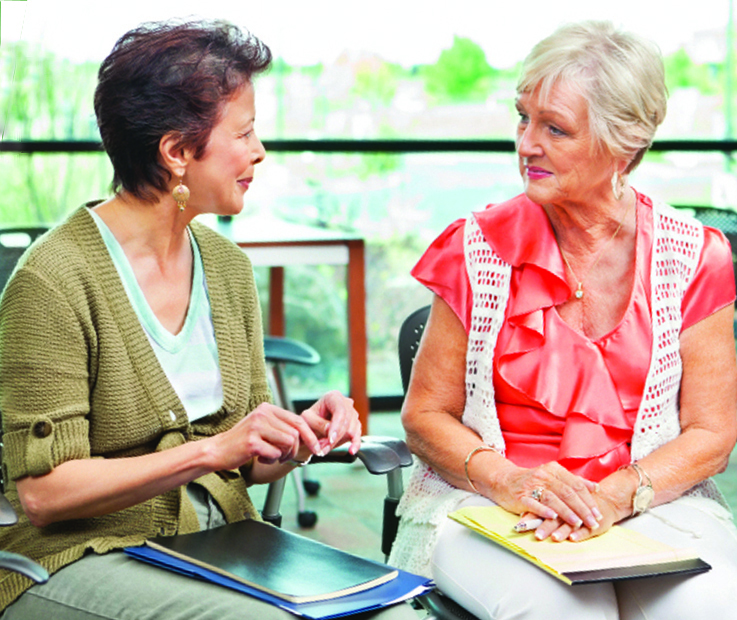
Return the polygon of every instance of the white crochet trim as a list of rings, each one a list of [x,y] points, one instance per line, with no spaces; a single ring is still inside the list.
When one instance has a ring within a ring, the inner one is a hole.
[[[694,219],[680,214],[666,205],[654,205],[654,243],[651,268],[653,350],[643,397],[634,428],[631,451],[633,460],[639,460],[660,446],[677,437],[680,432],[677,401],[682,372],[682,364],[679,351],[679,338],[682,321],[680,309],[683,295],[695,272],[703,244],[703,227]]]
[[[678,398],[682,367],[679,351],[679,337],[682,321],[680,309],[683,295],[695,273],[703,246],[703,228],[698,221],[663,203],[653,206],[654,229],[651,273],[653,340],[653,351],[642,401],[635,424],[632,442],[632,460],[640,459],[680,434]],[[484,238],[473,215],[467,219],[464,234],[465,261],[473,295],[473,304],[466,363],[466,402],[462,421],[479,434],[483,442],[504,451],[504,443],[496,411],[493,386],[493,355],[498,334],[502,325],[509,293],[511,267],[495,254]],[[406,490],[399,506],[400,528],[389,562],[413,573],[430,576],[430,561],[443,521],[470,494],[449,484],[418,458]],[[686,494],[713,498],[728,509],[726,502],[712,480],[705,480]]]
[[[466,400],[462,422],[478,433],[484,442],[503,452],[504,443],[496,411],[493,384],[493,354],[497,337],[503,323],[511,277],[511,267],[495,254],[486,241],[474,216],[466,221],[464,233],[464,248],[465,260],[473,294],[471,325],[466,357]],[[449,484],[420,459],[416,460],[409,483],[397,510],[401,516],[400,529],[392,549],[389,562],[408,571],[430,577],[430,559],[438,537],[440,524],[446,519],[446,515],[472,494]]]

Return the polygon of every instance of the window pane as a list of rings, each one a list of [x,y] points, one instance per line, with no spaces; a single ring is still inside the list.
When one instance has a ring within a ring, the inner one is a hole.
[[[721,138],[734,136],[732,116],[734,73],[729,0],[703,0],[698,12],[676,11],[665,20],[658,10],[635,0],[623,0],[616,7],[570,1],[553,5],[536,0],[526,3],[523,16],[516,7],[505,10],[487,0],[457,0],[450,20],[447,11],[410,12],[403,3],[379,1],[347,11],[343,2],[321,0],[311,3],[246,3],[222,0],[104,3],[88,0],[1,2],[0,110],[4,140],[98,140],[91,100],[97,68],[117,37],[142,21],[181,15],[224,17],[250,29],[270,45],[277,59],[272,70],[257,81],[258,130],[261,138],[353,138],[474,138],[511,139],[516,121],[513,104],[518,64],[534,43],[563,21],[606,17],[657,41],[665,55],[670,94],[669,113],[657,138]],[[429,301],[429,294],[407,274],[431,239],[453,220],[521,191],[515,155],[457,153],[389,155],[309,154],[270,154],[257,170],[256,181],[248,194],[244,214],[270,213],[292,222],[359,232],[366,240],[370,393],[400,393],[395,351],[396,331],[405,314]],[[112,172],[104,154],[0,155],[0,223],[52,223],[84,202],[106,196]],[[304,392],[346,385],[343,267],[308,267],[287,269],[287,327],[323,350],[327,366],[302,382]],[[631,179],[635,188],[674,204],[737,206],[737,184],[732,163],[719,153],[651,153]],[[323,318],[326,330],[314,329],[309,314]],[[264,297],[267,273],[259,274]]]
[[[379,0],[347,9],[342,0],[282,3],[246,3],[234,0],[160,0],[129,0],[124,3],[101,3],[90,0],[30,0],[2,3],[2,92],[6,139],[28,138],[45,139],[83,138],[95,133],[90,101],[96,68],[120,35],[141,22],[178,16],[222,17],[251,30],[269,44],[277,59],[271,72],[259,80],[257,100],[261,138],[510,138],[516,120],[512,104],[519,63],[533,45],[561,23],[585,19],[608,19],[655,41],[664,53],[671,96],[669,114],[659,138],[734,138],[735,82],[734,42],[730,0],[702,0],[697,11],[670,11],[665,20],[661,4],[622,0],[615,5],[576,0],[559,3],[530,0],[523,11],[482,0],[457,0],[449,11],[417,11],[413,3]],[[14,112],[5,113],[7,98],[15,92]],[[14,42],[25,43],[20,53]],[[24,113],[20,101],[30,103]]]
[[[0,153],[0,186],[4,189],[0,194],[0,226],[12,226],[30,224],[53,224],[75,209],[88,201],[107,197],[113,170],[105,153],[79,154],[39,154],[35,155]]]

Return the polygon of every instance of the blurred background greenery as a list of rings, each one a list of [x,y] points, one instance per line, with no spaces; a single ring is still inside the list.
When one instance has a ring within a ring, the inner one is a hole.
[[[276,59],[272,70],[257,81],[257,131],[263,140],[349,141],[355,151],[367,140],[388,140],[400,144],[397,152],[271,151],[260,168],[246,198],[243,217],[267,212],[285,221],[362,236],[366,243],[368,382],[371,397],[402,393],[395,352],[400,320],[431,297],[408,273],[429,242],[453,220],[519,193],[521,186],[511,143],[516,122],[514,95],[519,63],[534,42],[565,20],[608,17],[655,40],[663,49],[670,95],[668,116],[658,135],[659,140],[698,140],[700,145],[688,150],[652,152],[632,178],[634,186],[658,199],[681,205],[711,205],[727,209],[737,207],[737,184],[732,153],[720,143],[735,139],[735,76],[732,0],[705,0],[697,13],[658,19],[661,3],[627,0],[617,9],[570,0],[554,6],[532,0],[524,14],[478,0],[459,0],[446,11],[434,13],[413,2],[399,3],[382,0],[347,11],[338,0],[319,0],[315,5],[286,1],[275,6],[227,0],[146,2],[139,0],[103,7],[89,0],[28,0],[24,2],[0,2],[0,130],[0,226],[56,222],[84,202],[109,195],[110,165],[102,152],[66,152],[85,140],[96,145],[99,137],[91,104],[98,65],[117,37],[140,21],[192,14],[226,18],[252,30],[272,47]],[[347,389],[345,268],[325,265],[287,268],[285,294],[288,335],[311,343],[324,357],[320,366],[290,372],[293,395],[307,398],[328,388]],[[402,152],[401,140],[498,140],[499,152],[449,151]],[[58,145],[56,152],[18,153],[4,147],[19,141],[47,141]],[[268,298],[266,268],[256,269],[265,308]]]

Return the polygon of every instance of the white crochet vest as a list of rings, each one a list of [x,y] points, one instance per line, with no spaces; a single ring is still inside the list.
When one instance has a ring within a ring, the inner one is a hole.
[[[679,435],[680,431],[678,399],[682,368],[678,345],[682,319],[680,310],[683,295],[695,272],[703,245],[703,227],[698,221],[664,204],[653,205],[654,232],[651,271],[653,347],[644,393],[635,423],[631,446],[632,460],[638,460]],[[493,382],[493,355],[498,334],[504,319],[510,284],[511,266],[497,256],[486,241],[474,216],[466,221],[464,236],[465,261],[473,296],[473,304],[466,359],[466,400],[462,423],[478,433],[483,443],[504,451],[505,446],[496,412]],[[430,577],[431,556],[436,543],[440,524],[470,493],[450,485],[421,460],[416,459],[408,486],[399,505],[400,528],[388,562],[405,570]],[[687,494],[711,497],[727,508],[726,502],[710,478],[692,488]]]

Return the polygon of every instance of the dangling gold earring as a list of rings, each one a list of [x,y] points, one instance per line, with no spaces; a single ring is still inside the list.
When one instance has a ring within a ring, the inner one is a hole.
[[[180,212],[184,211],[186,207],[186,203],[190,196],[190,191],[188,187],[183,184],[181,176],[179,183],[172,192],[172,195],[176,202]]]
[[[617,171],[615,171],[612,178],[612,189],[614,197],[617,201],[621,200],[624,194],[625,186],[625,181],[624,176]]]

